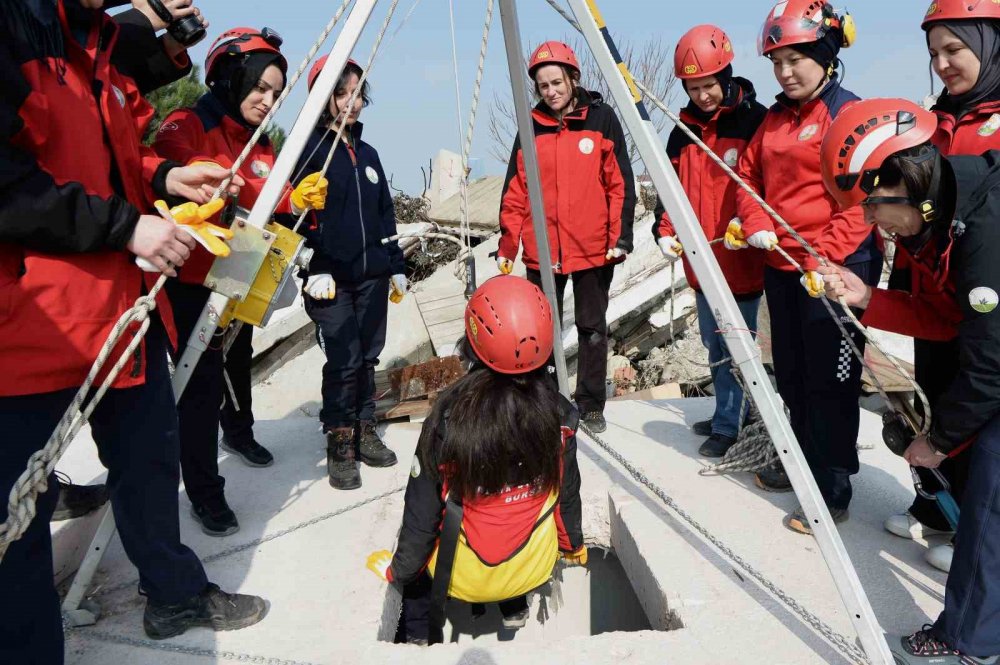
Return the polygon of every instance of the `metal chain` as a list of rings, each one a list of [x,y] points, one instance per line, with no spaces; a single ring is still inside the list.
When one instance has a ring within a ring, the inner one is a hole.
[[[846,636],[836,631],[770,580],[761,572],[740,556],[681,507],[661,488],[599,436],[593,433],[585,424],[581,423],[581,429],[606,453],[616,461],[638,482],[649,490],[677,515],[701,536],[709,542],[723,555],[746,572],[764,588],[776,597],[839,650],[845,656],[858,663],[869,663],[867,655]]]

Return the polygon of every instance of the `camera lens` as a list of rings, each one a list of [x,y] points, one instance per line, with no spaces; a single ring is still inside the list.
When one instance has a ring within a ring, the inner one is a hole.
[[[200,20],[197,16],[191,15],[172,22],[168,28],[168,32],[181,44],[186,47],[195,44],[205,36],[205,30]]]

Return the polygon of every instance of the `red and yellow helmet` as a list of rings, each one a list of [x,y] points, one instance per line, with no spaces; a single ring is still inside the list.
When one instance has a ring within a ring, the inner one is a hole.
[[[1000,2],[996,0],[933,0],[927,10],[921,26],[924,30],[929,30],[934,22],[952,20],[984,19],[989,20],[1000,20]]]
[[[821,147],[821,167],[824,185],[843,210],[863,202],[878,184],[879,171],[884,161],[893,154],[928,142],[937,128],[937,115],[907,100],[875,98],[856,102],[842,109],[827,131]]]
[[[501,275],[488,280],[478,288],[468,302],[465,312],[465,328],[467,338],[476,355],[491,369],[504,374],[520,374],[530,372],[543,366],[553,352],[553,322],[550,304],[540,289],[524,278],[510,275]]]
[[[581,71],[578,59],[571,47],[564,43],[555,41],[546,41],[536,48],[529,61],[528,72],[530,77],[534,78],[534,74],[537,68],[549,64],[564,65],[573,69],[578,73]]]
[[[848,13],[838,15],[831,4],[822,0],[781,0],[772,9],[764,23],[758,42],[758,53],[763,56],[779,48],[818,41],[824,38],[830,30],[841,30],[843,35],[842,46],[846,48],[854,43],[856,35],[856,27],[852,16]]]
[[[259,30],[251,28],[242,27],[229,30],[218,37],[209,49],[205,64],[205,78],[210,80],[213,70],[225,55],[238,55],[256,52],[273,53],[280,57],[279,66],[283,71],[287,71],[287,62],[280,50],[283,41],[279,34],[271,29],[266,27]]]
[[[694,27],[682,36],[675,49],[674,60],[675,76],[679,79],[693,79],[713,75],[720,72],[733,62],[734,54],[731,41],[725,32],[717,26],[707,24]]]

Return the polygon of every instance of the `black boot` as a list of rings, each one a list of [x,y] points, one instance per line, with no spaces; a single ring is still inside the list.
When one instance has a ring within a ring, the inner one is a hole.
[[[780,493],[792,491],[792,485],[780,461],[760,471],[755,474],[755,483],[758,487],[767,491]]]
[[[231,440],[224,435],[220,444],[221,448],[226,451],[237,456],[247,465],[253,467],[266,467],[272,465],[274,461],[273,455],[270,452],[251,437],[248,441],[243,441]]]
[[[88,485],[73,485],[68,477],[64,480],[61,476],[58,480],[58,489],[59,493],[56,507],[51,520],[52,522],[77,518],[88,514],[104,505],[110,499],[106,484]]]
[[[362,484],[354,449],[354,428],[337,428],[325,433],[327,440],[327,465],[330,485],[336,489],[347,490],[360,488]]]
[[[228,504],[224,496],[219,496],[207,501],[196,503],[192,502],[191,514],[200,525],[204,533],[211,536],[222,537],[230,535],[239,531],[239,524],[236,516]]]
[[[387,447],[377,432],[375,420],[363,420],[358,423],[360,460],[370,467],[389,467],[397,464],[397,457],[393,451]]]
[[[232,594],[222,591],[216,584],[209,584],[202,592],[186,601],[171,605],[157,604],[152,601],[147,601],[143,619],[143,625],[146,635],[152,639],[164,639],[183,634],[188,628],[201,626],[211,628],[216,631],[236,630],[248,627],[262,620],[268,612],[268,604],[264,599],[256,596],[240,594]]]

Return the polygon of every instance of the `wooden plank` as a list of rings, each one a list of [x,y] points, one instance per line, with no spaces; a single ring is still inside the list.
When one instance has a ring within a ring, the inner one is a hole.
[[[881,352],[869,345],[865,350],[865,357],[866,363],[876,375],[887,393],[901,393],[912,392],[913,388],[909,381],[896,370]],[[876,386],[866,371],[862,376],[862,389],[868,393],[876,392]],[[896,362],[912,377],[914,370],[913,366],[908,362],[895,358]]]

